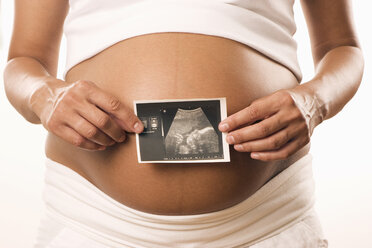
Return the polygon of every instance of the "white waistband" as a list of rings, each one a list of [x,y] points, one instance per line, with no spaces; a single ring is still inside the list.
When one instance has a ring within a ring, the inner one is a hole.
[[[209,213],[193,215],[160,215],[142,212],[124,205],[114,200],[77,173],[67,167],[48,158],[46,160],[46,167],[44,197],[47,214],[51,217],[72,229],[110,247],[149,247],[153,248],[174,247],[240,247],[253,244],[276,234],[298,222],[312,211],[314,203],[314,183],[312,173],[312,155],[308,153],[268,182],[250,197],[238,204],[223,210]]]

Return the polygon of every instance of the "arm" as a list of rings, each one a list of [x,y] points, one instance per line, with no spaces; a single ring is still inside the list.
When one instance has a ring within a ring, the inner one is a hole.
[[[311,134],[315,127],[323,121],[332,117],[340,111],[355,94],[361,82],[364,68],[364,62],[362,53],[353,23],[351,4],[349,0],[329,0],[325,1],[317,0],[302,0],[302,6],[308,26],[312,48],[312,52],[315,69],[315,75],[311,81],[302,84],[290,91],[289,91],[307,119]]]
[[[141,121],[114,96],[100,89],[92,82],[82,80],[72,83],[68,83],[56,78],[59,51],[64,21],[69,9],[68,0],[15,0],[14,28],[8,55],[8,62],[4,71],[4,81],[6,94],[10,102],[14,107],[27,121],[37,124],[42,124],[49,131],[70,143],[85,149],[91,150],[104,149],[108,146],[125,140],[125,131],[132,132],[141,132],[143,128]],[[134,128],[135,123],[140,124]]]
[[[40,120],[31,108],[30,103],[31,96],[44,85],[45,78],[53,79],[56,76],[58,63],[58,59],[63,23],[68,11],[68,0],[51,1],[39,0],[34,1],[20,0],[16,0],[15,3],[14,23],[12,36],[8,53],[8,62],[4,71],[4,81],[5,91],[9,101],[22,116],[27,120],[36,124],[40,124]]]
[[[308,143],[315,127],[323,121],[337,114],[355,94],[361,82],[363,73],[364,63],[362,54],[353,24],[350,0],[302,0],[302,5],[309,31],[315,68],[315,74],[313,79],[294,88],[280,90],[270,95],[257,99],[244,109],[230,116],[221,122],[219,126],[220,131],[229,132],[227,142],[233,145],[237,151],[246,152],[251,152],[251,158],[259,159],[264,161],[286,159]],[[238,129],[238,127],[245,124],[249,126]],[[254,124],[256,120],[262,120],[258,123]],[[232,136],[233,140],[228,139]]]

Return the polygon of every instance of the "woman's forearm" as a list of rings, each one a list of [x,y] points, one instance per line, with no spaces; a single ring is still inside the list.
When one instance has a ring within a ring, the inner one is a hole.
[[[93,82],[85,80],[80,80],[70,83],[56,78],[48,72],[42,64],[35,59],[27,57],[18,57],[9,61],[5,69],[4,74],[5,89],[8,98],[11,103],[22,116],[31,123],[41,124],[50,132],[68,142],[76,146],[86,150],[104,150],[107,146],[111,146],[126,139],[126,132],[132,132],[141,133],[144,127],[141,121],[135,114],[131,108],[127,107],[115,96],[101,89]]]
[[[29,57],[16,57],[8,61],[4,71],[4,85],[6,94],[9,101],[20,114],[28,121],[35,124],[41,124],[40,120],[38,116],[35,112],[36,109],[41,109],[41,105],[41,101],[34,101],[37,96],[44,95],[45,100],[50,93],[51,96],[52,83],[54,87],[59,85],[56,84],[63,84],[64,82],[50,75],[43,65],[36,59]]]
[[[323,121],[332,117],[340,111],[355,94],[358,89],[362,79],[364,64],[363,56],[360,48],[351,46],[340,46],[329,51],[320,61],[316,66],[316,72],[313,79],[294,88],[288,91],[295,93],[291,95],[301,108],[309,123],[312,129]]]

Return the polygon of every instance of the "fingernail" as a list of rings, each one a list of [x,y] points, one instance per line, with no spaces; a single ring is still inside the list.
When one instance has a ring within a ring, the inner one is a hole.
[[[236,145],[235,144],[235,149],[240,150],[244,149],[242,148],[244,147],[240,144]]]
[[[259,154],[257,153],[251,153],[251,157],[254,159],[258,159],[259,158]]]
[[[119,142],[123,142],[125,140],[126,136],[125,135],[123,136],[119,139]]]
[[[99,150],[105,150],[107,148],[104,146],[102,146],[97,149]]]
[[[232,136],[227,136],[227,141],[230,145],[231,144],[235,143],[234,137]]]
[[[229,127],[230,126],[226,123],[225,123],[221,125],[220,128],[221,131],[227,131]]]
[[[136,122],[134,125],[134,128],[136,132],[141,132],[142,130],[142,128],[140,124],[138,123],[140,122]]]

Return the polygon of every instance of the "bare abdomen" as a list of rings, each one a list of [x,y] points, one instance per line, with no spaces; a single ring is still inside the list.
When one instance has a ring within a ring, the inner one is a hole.
[[[73,82],[81,79],[93,81],[101,88],[115,95],[129,108],[133,110],[133,100],[226,97],[228,116],[246,107],[255,99],[269,94],[279,89],[295,87],[298,83],[294,75],[286,68],[241,43],[220,37],[187,33],[158,33],[138,36],[117,43],[104,51],[72,68],[66,76],[66,81]],[[134,134],[129,134],[126,141],[99,152],[90,152],[78,148],[49,133],[46,145],[46,156],[67,166],[78,172],[111,197],[128,206],[146,212],[161,214],[192,214],[216,211],[233,205],[250,196],[273,176],[308,152],[309,144],[286,160],[267,162],[252,160],[249,153],[236,152],[230,145],[231,163],[187,163],[139,164],[137,160],[135,138]]]

